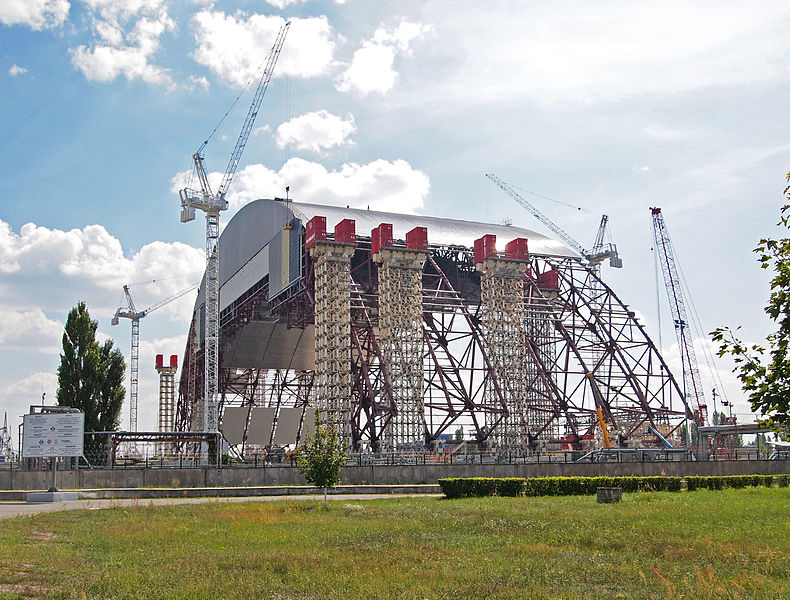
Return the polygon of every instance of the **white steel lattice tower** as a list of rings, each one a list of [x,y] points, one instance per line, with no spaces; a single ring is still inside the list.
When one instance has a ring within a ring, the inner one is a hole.
[[[541,293],[533,282],[525,288],[524,330],[527,342],[542,365],[554,365],[553,331],[554,329],[552,301],[558,295],[554,292],[545,291]],[[525,374],[527,382],[527,424],[530,432],[534,435],[540,434],[542,438],[556,437],[558,433],[554,416],[554,409],[548,383],[544,378],[552,377],[552,373],[544,372],[540,374],[537,361],[529,351],[525,356]],[[548,423],[554,421],[555,428],[550,432],[546,431]]]
[[[140,328],[139,318],[135,318],[131,320],[131,343],[130,366],[130,420],[129,431],[133,432],[137,432],[138,394],[139,349],[139,326]]]
[[[205,306],[204,383],[204,431],[210,433],[218,431],[219,421],[218,409],[219,351],[219,258],[218,254],[219,226],[219,212],[206,212],[206,254],[207,258],[205,280],[206,299]]]
[[[500,258],[487,258],[482,264],[481,291],[482,326],[485,333],[486,343],[507,408],[507,415],[495,430],[495,442],[500,448],[514,451],[525,450],[529,441],[528,400],[526,385],[526,366],[527,360],[523,296],[526,261]],[[488,418],[490,426],[497,415],[490,413]]]
[[[354,252],[354,245],[329,242],[318,242],[309,250],[315,261],[315,396],[323,423],[334,425],[341,440],[351,440],[351,334],[350,311],[350,287],[351,281],[350,262]]]
[[[425,433],[425,423],[423,397],[423,367],[422,276],[426,253],[418,250],[385,248],[378,254],[381,264],[378,274],[379,290],[379,316],[384,360],[389,371],[393,398],[398,409],[384,435],[385,445],[389,451],[420,448],[424,443]]]
[[[159,395],[159,407],[158,432],[171,432],[175,430],[175,374],[177,370],[177,355],[171,356],[169,365],[164,364],[162,355],[157,355],[156,360],[156,369],[160,376]],[[159,445],[159,451],[160,455],[166,454],[167,449],[167,445],[163,443]]]

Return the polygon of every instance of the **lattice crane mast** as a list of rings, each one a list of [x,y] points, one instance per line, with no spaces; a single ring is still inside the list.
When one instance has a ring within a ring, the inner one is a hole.
[[[200,209],[206,213],[206,241],[205,312],[204,327],[205,335],[204,358],[204,432],[217,433],[219,424],[218,402],[219,354],[219,248],[218,244],[220,212],[229,208],[225,197],[235,174],[283,45],[291,22],[286,22],[279,31],[274,44],[268,55],[249,110],[238,139],[232,153],[224,176],[216,193],[212,192],[201,154],[210,140],[204,141],[192,157],[201,186],[200,190],[183,189],[179,193],[182,208],[181,223],[195,219],[195,210]]]
[[[604,215],[600,224],[595,244],[591,250],[587,250],[566,232],[547,217],[532,204],[525,199],[512,187],[494,174],[485,174],[488,178],[515,200],[523,207],[545,225],[568,245],[589,262],[590,266],[595,267],[608,258],[611,266],[617,268],[622,268],[622,261],[619,256],[615,245],[611,243],[604,243],[603,238],[605,229],[608,222],[608,216]]]
[[[653,228],[656,249],[661,266],[678,343],[681,354],[684,386],[684,394],[686,398],[687,410],[691,398],[695,410],[693,415],[689,414],[698,426],[706,425],[707,421],[707,408],[692,339],[688,330],[689,322],[687,318],[684,299],[674,255],[672,243],[664,221],[660,208],[651,208]]]
[[[128,285],[123,286],[124,293],[126,298],[127,306],[118,308],[111,321],[112,326],[118,325],[120,318],[127,318],[131,320],[131,326],[130,381],[129,391],[130,403],[130,410],[129,431],[137,431],[138,385],[139,350],[139,321],[153,311],[179,298],[187,293],[196,289],[199,285],[195,284],[172,295],[141,311],[136,310]]]

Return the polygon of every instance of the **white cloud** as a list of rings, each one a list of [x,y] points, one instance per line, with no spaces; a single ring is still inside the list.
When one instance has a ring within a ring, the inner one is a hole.
[[[193,54],[194,60],[208,68],[219,77],[236,86],[242,87],[255,75],[258,68],[268,54],[284,21],[281,17],[258,14],[246,15],[242,13],[231,15],[207,9],[198,13],[194,18],[196,48]],[[327,72],[332,63],[336,43],[335,36],[326,16],[301,19],[293,19],[274,73],[275,77],[286,75],[305,78],[318,76]]]
[[[26,25],[35,30],[55,27],[61,24],[66,20],[70,7],[69,0],[3,0],[0,4],[0,23],[7,25]]]
[[[14,448],[18,452],[17,443],[16,428],[17,418],[21,415],[28,413],[30,405],[41,404],[42,394],[46,394],[45,402],[49,405],[56,405],[57,375],[53,372],[38,371],[0,387],[0,407],[4,415],[8,413],[8,423],[12,433]]]
[[[120,290],[123,284],[132,281],[157,281],[158,285],[145,299],[151,301],[173,293],[191,283],[171,279],[173,274],[192,274],[196,281],[204,265],[204,252],[179,242],[168,243],[155,241],[145,245],[128,259],[124,254],[120,241],[111,235],[100,225],[92,225],[68,231],[47,228],[30,223],[23,225],[17,235],[6,222],[0,221],[0,273],[22,277],[63,277],[70,281],[79,282],[80,288],[87,293],[91,290]],[[26,298],[32,304],[42,299]],[[13,285],[13,279],[7,276],[5,280]]]
[[[765,0],[757,11],[750,3],[670,0],[660,3],[641,1],[623,2],[601,1],[592,10],[589,2],[489,4],[486,22],[496,24],[496,30],[479,23],[478,3],[466,0],[456,3],[450,13],[440,1],[427,3],[421,18],[441,20],[442,55],[453,58],[448,70],[437,70],[432,103],[444,98],[466,98],[471,102],[486,102],[498,99],[518,100],[525,97],[547,103],[621,100],[642,94],[679,94],[715,86],[759,85],[788,80],[786,23],[790,17],[790,6],[782,0]]]
[[[276,136],[277,145],[282,148],[289,144],[293,144],[297,150],[308,150],[318,153],[333,147],[345,144],[354,144],[349,137],[357,131],[353,115],[349,114],[344,118],[330,113],[326,110],[306,113],[278,126]]]
[[[210,84],[208,80],[203,76],[197,77],[192,74],[189,78],[189,82],[186,87],[191,90],[198,89],[208,90],[210,88]]]
[[[13,77],[23,74],[28,72],[28,70],[15,64],[13,64],[9,69],[9,75]]]
[[[160,39],[164,32],[175,30],[175,23],[168,15],[164,0],[86,0],[86,4],[93,10],[93,29],[99,42],[92,46],[81,45],[72,50],[72,62],[90,80],[109,82],[122,75],[130,80],[139,79],[151,84],[171,84],[171,79],[167,71],[151,62],[160,45]]]
[[[0,331],[0,342],[6,350],[30,349],[37,352],[50,353],[58,353],[58,344],[63,331],[63,324],[47,317],[40,307],[35,307],[23,309],[15,306],[0,306],[3,314],[3,327]]]
[[[397,74],[393,67],[397,54],[410,55],[412,41],[432,31],[433,27],[403,20],[392,32],[382,28],[377,29],[371,39],[363,42],[361,47],[354,53],[351,64],[336,82],[336,89],[345,92],[354,92],[364,96],[374,92],[385,94],[394,87]]]
[[[307,0],[266,0],[267,3],[274,7],[282,10],[283,9],[290,5],[304,2]]]
[[[404,160],[387,161],[379,159],[363,165],[352,163],[342,165],[338,170],[330,171],[320,164],[299,158],[291,158],[277,173],[260,164],[249,165],[236,174],[232,188],[228,194],[230,209],[227,217],[223,215],[225,223],[242,206],[255,199],[285,196],[285,187],[290,186],[291,197],[296,201],[352,207],[402,213],[415,213],[421,209],[430,190],[430,180],[426,174],[413,168]],[[190,172],[186,171],[175,175],[171,181],[171,191],[176,192],[185,186]],[[221,179],[222,173],[214,172],[208,174],[212,185]]]

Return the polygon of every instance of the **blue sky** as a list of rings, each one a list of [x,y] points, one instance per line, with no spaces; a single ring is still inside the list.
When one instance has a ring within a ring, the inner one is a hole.
[[[0,304],[5,314],[0,330],[0,406],[12,422],[45,392],[54,401],[62,324],[69,309],[83,298],[100,327],[129,356],[129,322],[109,326],[127,282],[138,307],[146,307],[198,280],[203,262],[203,223],[180,224],[178,194],[196,150],[264,59],[282,22],[293,20],[287,41],[231,191],[226,222],[241,205],[255,198],[281,196],[287,184],[298,201],[334,204],[519,225],[545,232],[540,224],[483,176],[491,171],[510,183],[583,209],[529,197],[583,245],[591,245],[602,212],[610,215],[611,233],[624,261],[623,270],[604,269],[604,277],[659,341],[649,207],[661,206],[704,329],[742,324],[744,337],[755,342],[770,330],[762,309],[768,295],[768,273],[759,269],[751,251],[761,236],[774,233],[790,158],[788,119],[790,7],[783,1],[743,2],[515,2],[476,0],[371,1],[363,0],[221,2],[150,0],[4,0],[0,5],[0,174]],[[150,314],[141,323],[140,429],[156,427],[155,353],[182,353],[193,298],[191,294]],[[206,149],[206,165],[217,177],[224,169],[251,98],[248,92]],[[726,392],[745,421],[747,408],[724,361],[718,365]],[[668,360],[678,359],[668,311],[664,306],[661,339]],[[698,352],[707,392],[712,388],[700,338]]]

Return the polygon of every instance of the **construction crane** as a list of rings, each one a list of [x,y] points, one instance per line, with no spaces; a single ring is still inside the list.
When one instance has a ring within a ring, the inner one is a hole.
[[[674,250],[660,208],[651,208],[651,212],[655,244],[658,260],[660,261],[669,303],[681,356],[683,373],[684,391],[687,407],[692,404],[695,409],[694,414],[688,414],[699,427],[707,424],[707,406],[705,400],[693,342],[688,330],[689,323],[687,318],[683,293],[674,256]]]
[[[269,53],[252,102],[239,137],[233,150],[224,176],[216,193],[212,192],[204,166],[202,153],[209,140],[204,141],[192,157],[201,186],[200,190],[183,189],[179,193],[181,201],[181,223],[194,220],[196,208],[206,213],[206,254],[204,331],[205,335],[204,358],[204,397],[203,402],[204,432],[217,433],[219,424],[218,403],[219,349],[219,248],[218,244],[220,212],[229,208],[225,197],[235,174],[280,53],[291,21],[282,26]]]
[[[0,430],[0,461],[11,462],[13,461],[14,457],[13,445],[12,438],[9,432],[7,422],[7,412],[5,412],[3,426]]]
[[[611,266],[617,268],[622,268],[622,260],[619,256],[615,245],[611,243],[604,243],[604,234],[609,216],[603,215],[593,249],[587,250],[566,232],[547,217],[532,204],[526,200],[512,187],[494,174],[486,174],[487,177],[545,225],[569,246],[586,259],[591,267],[596,267],[608,258]]]
[[[139,324],[140,320],[155,310],[179,298],[189,292],[197,289],[198,285],[194,284],[182,290],[141,311],[136,310],[128,285],[122,286],[126,298],[127,306],[118,308],[111,321],[112,326],[118,325],[120,318],[127,318],[131,320],[132,327],[131,338],[130,369],[130,384],[129,388],[130,406],[129,431],[137,431],[138,383],[139,343]]]

